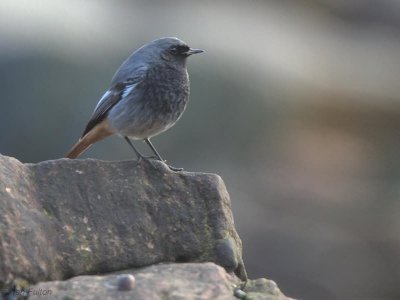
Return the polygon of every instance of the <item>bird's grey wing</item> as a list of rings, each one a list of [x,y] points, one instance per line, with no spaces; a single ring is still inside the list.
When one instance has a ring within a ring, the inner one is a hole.
[[[115,106],[118,102],[129,94],[133,91],[135,86],[139,84],[143,79],[145,75],[145,70],[140,70],[140,72],[137,72],[134,77],[129,78],[122,82],[117,83],[112,86],[103,96],[99,101],[82,135],[82,137],[85,135],[97,125],[105,119],[107,115],[111,108]]]

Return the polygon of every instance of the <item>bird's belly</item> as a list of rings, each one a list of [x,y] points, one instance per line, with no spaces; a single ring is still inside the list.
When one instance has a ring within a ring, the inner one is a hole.
[[[187,97],[182,97],[171,102],[164,99],[142,101],[144,103],[137,102],[130,105],[121,105],[121,107],[116,106],[110,113],[109,118],[111,124],[120,135],[131,137],[133,139],[145,139],[159,134],[173,126],[181,116],[186,107]]]
[[[157,135],[165,131],[174,125],[177,120],[169,122],[165,122],[165,120],[152,120],[154,121],[150,123],[138,124],[135,126],[130,126],[119,131],[119,133],[125,136],[127,136],[133,139],[143,139],[152,137]]]

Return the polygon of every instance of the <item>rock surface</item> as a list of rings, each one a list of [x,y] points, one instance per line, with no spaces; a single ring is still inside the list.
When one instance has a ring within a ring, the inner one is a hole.
[[[95,299],[109,299],[162,300],[166,299],[183,300],[201,300],[206,299],[235,300],[234,291],[240,281],[237,277],[229,274],[222,268],[212,263],[184,263],[180,264],[163,264],[147,267],[137,270],[125,270],[123,275],[91,276],[80,276],[64,281],[44,282],[32,287],[29,300],[43,299],[54,300],[58,299],[67,300],[80,299],[84,300]],[[259,279],[249,281],[245,290],[246,299],[259,300],[290,300],[280,292],[274,282],[266,279]],[[135,282],[131,290],[119,291],[118,282],[121,276],[129,277],[128,273],[134,276]]]
[[[142,267],[163,262],[214,262],[233,272],[242,280],[247,279],[241,256],[241,242],[234,227],[229,197],[223,182],[218,175],[183,172],[173,172],[161,162],[145,161],[138,163],[134,161],[108,162],[88,159],[84,160],[73,160],[63,159],[32,164],[23,164],[15,159],[0,155],[0,288],[6,287],[16,278],[22,278],[31,283],[54,280],[61,280],[84,274],[102,274],[119,270]],[[168,273],[167,267],[155,266],[153,270],[159,268]],[[92,277],[100,285],[103,279]],[[140,278],[147,276],[143,273],[136,283],[140,287]],[[79,277],[83,282],[89,278]],[[222,274],[220,269],[216,274]]]

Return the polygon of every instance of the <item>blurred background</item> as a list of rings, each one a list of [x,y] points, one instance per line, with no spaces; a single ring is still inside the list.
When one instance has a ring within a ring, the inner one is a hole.
[[[158,37],[177,36],[192,46],[205,49],[207,53],[190,58],[189,65],[192,85],[191,101],[186,112],[173,129],[152,140],[171,164],[192,171],[219,173],[223,178],[231,195],[236,225],[244,245],[244,258],[250,278],[263,277],[273,279],[288,296],[300,299],[400,299],[400,159],[400,0],[292,0],[258,1],[156,1],[0,0],[0,154],[16,157],[25,163],[61,158],[81,134],[98,100],[108,87],[112,75],[123,60],[139,46]],[[95,145],[83,156],[107,160],[133,159],[133,153],[122,139],[113,137]]]

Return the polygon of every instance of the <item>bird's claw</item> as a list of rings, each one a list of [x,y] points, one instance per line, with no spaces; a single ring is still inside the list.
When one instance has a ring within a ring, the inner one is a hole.
[[[170,170],[177,172],[183,171],[184,169],[183,168],[179,168],[171,166],[167,164],[167,166],[168,166]]]
[[[154,160],[162,162],[166,164],[170,170],[177,172],[185,170],[183,168],[179,168],[171,166],[167,164],[167,160],[161,160],[156,156],[139,156],[137,160],[138,164],[139,163],[143,160]]]
[[[144,156],[141,158],[145,159],[149,159],[158,160],[160,159],[156,156]]]

